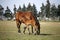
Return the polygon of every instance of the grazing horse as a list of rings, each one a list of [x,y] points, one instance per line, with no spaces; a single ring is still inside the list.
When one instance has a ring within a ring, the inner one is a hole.
[[[29,33],[30,35],[29,25],[33,26],[32,27],[32,32],[33,34],[33,27],[35,31],[34,32],[36,34],[40,34],[40,26],[39,22],[35,17],[32,12],[28,11],[25,12],[19,11],[18,12],[17,11],[15,15],[16,21],[16,22],[19,34],[21,31],[20,32],[20,27],[21,23],[23,23],[27,26],[25,27],[24,28],[23,34],[24,33],[25,33],[26,28],[28,28]]]

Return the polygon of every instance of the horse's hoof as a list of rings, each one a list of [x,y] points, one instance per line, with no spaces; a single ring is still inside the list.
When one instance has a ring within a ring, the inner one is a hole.
[[[36,33],[33,34],[36,35]]]
[[[22,32],[17,32],[20,33]]]
[[[25,34],[24,30],[23,33]]]
[[[25,33],[24,32],[24,34],[25,34]]]
[[[29,35],[31,34],[30,32]]]
[[[34,33],[33,31],[32,34]]]
[[[37,34],[38,35],[40,35],[39,31]]]
[[[18,31],[18,33],[21,33],[21,31]]]
[[[40,35],[40,33],[36,34],[39,35]]]

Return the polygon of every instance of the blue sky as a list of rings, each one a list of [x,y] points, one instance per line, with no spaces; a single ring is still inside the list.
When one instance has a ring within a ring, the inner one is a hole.
[[[43,2],[45,6],[46,4],[46,0],[0,0],[0,5],[2,5],[6,11],[6,7],[9,6],[10,10],[14,11],[13,10],[14,6],[14,3],[18,9],[19,5],[20,5],[22,8],[24,3],[27,8],[28,3],[31,3],[32,6],[34,2],[35,6],[36,4],[36,8],[39,12],[40,10],[40,8]],[[57,6],[59,3],[60,5],[60,0],[49,0],[52,6],[52,4],[55,4]]]

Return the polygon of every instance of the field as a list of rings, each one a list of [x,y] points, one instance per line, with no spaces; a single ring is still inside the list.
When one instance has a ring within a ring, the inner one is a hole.
[[[60,22],[40,22],[41,26],[41,30],[40,28],[41,34],[39,35],[32,35],[34,34],[29,35],[26,29],[26,34],[21,33],[20,35],[17,31],[16,22],[14,21],[0,21],[0,40],[60,40]],[[23,27],[24,25],[22,23],[21,27],[21,31],[23,31]]]

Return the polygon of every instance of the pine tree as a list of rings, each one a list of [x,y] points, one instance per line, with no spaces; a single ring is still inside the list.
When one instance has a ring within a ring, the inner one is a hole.
[[[33,4],[32,9],[32,11],[35,17],[37,17],[37,10],[35,4]]]
[[[15,4],[14,3],[14,7],[13,11],[14,9],[14,15],[16,13],[17,9]]]
[[[2,5],[0,5],[0,16],[4,15],[3,14],[4,8],[3,9]]]
[[[22,10],[20,4],[19,7],[17,11],[21,11]]]
[[[32,7],[30,3],[29,2],[27,9],[27,11],[32,11]]]
[[[45,13],[46,11],[46,17],[50,18],[48,17],[50,17],[50,4],[49,0],[47,0],[46,9]]]
[[[39,10],[38,15],[38,17],[41,17],[41,12]]]
[[[6,8],[4,16],[7,18],[8,18],[8,20],[12,18],[12,13],[8,6],[7,5],[7,10]]]
[[[60,5],[58,5],[58,10],[57,14],[59,18],[59,22],[60,20]]]
[[[42,19],[45,15],[45,7],[43,3],[42,2],[41,13],[41,14]]]
[[[51,17],[54,17],[54,19],[57,15],[57,9],[55,5],[52,5],[51,10]]]
[[[58,5],[58,16],[60,16],[60,5]]]
[[[13,18],[15,21],[15,15],[16,11],[18,11],[15,4],[14,5],[13,12],[14,10]]]
[[[24,3],[22,10],[22,11],[26,11],[27,10],[25,5]]]

